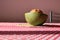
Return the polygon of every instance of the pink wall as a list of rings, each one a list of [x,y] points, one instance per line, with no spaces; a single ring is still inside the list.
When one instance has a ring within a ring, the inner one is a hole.
[[[31,10],[33,8],[38,8],[44,11],[44,13],[48,14],[48,16],[51,9],[54,13],[60,13],[60,0],[0,0],[0,21],[18,21],[22,22],[25,21],[24,17],[24,13]],[[48,19],[49,19],[49,18],[48,17]],[[58,21],[57,20],[57,22],[58,22]]]

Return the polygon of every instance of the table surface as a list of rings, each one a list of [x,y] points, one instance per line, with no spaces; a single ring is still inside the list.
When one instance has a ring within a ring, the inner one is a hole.
[[[0,25],[0,31],[60,31],[60,23],[45,23],[41,26],[33,26],[27,23],[11,23],[5,22],[1,22]]]
[[[44,23],[44,25],[43,26],[33,26],[27,23],[8,23],[8,22],[0,22],[0,40],[60,40],[60,33],[58,31],[60,31],[60,23]],[[21,32],[25,34],[20,34]],[[17,31],[19,31],[18,33]],[[27,35],[26,33],[28,33]],[[35,35],[34,33],[36,33]],[[8,34],[8,35],[5,35]],[[20,32],[20,31],[22,31]],[[51,34],[51,33],[53,33]],[[47,31],[47,32],[46,31]],[[56,32],[55,31],[56,31]],[[20,32],[20,33],[19,32]],[[39,33],[40,32],[40,33]],[[33,34],[32,34],[33,33]],[[38,33],[38,34],[37,33]],[[3,35],[2,35],[3,34]],[[13,35],[12,35],[13,34]]]

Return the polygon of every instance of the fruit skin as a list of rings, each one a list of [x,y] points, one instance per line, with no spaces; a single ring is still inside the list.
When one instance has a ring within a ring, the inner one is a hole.
[[[39,25],[43,25],[43,23],[45,23],[48,17],[49,16],[43,13],[43,12],[38,9],[35,9],[27,13],[25,13],[25,18],[28,23],[35,26]]]

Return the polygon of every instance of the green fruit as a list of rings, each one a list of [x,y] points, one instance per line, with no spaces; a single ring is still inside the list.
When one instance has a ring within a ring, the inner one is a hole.
[[[27,13],[25,13],[25,18],[28,23],[35,26],[40,25],[41,25],[46,22],[46,21],[48,17],[48,16],[41,11],[37,9],[35,9]]]

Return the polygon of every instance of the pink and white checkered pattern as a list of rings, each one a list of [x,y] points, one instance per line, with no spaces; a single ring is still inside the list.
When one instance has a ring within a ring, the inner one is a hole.
[[[31,28],[30,29],[31,25],[24,23],[0,23],[0,31],[43,31],[41,32],[46,31],[60,31],[60,24],[60,23],[47,23],[45,24],[52,25],[53,25],[52,27],[48,27],[44,26],[46,27],[40,26],[42,27],[35,27]],[[44,34],[40,33],[42,34],[18,34],[20,35],[14,34],[9,34],[11,35],[7,34],[6,36],[6,34],[2,34],[2,36],[0,33],[0,40],[60,40],[60,33],[56,34]],[[54,25],[59,25],[59,26],[56,26],[53,28]],[[27,28],[26,29],[26,27],[27,27]]]
[[[37,34],[30,35],[32,34],[27,34],[25,35],[22,34],[18,35],[0,35],[0,40],[60,40],[60,34],[41,34],[35,35]]]

